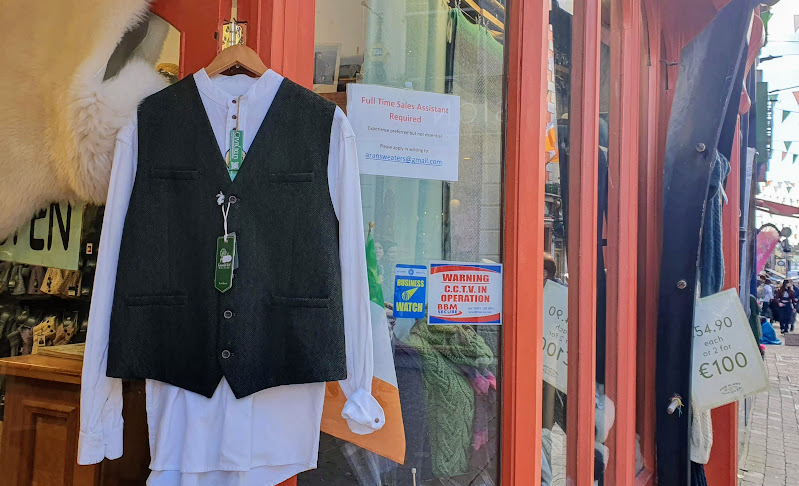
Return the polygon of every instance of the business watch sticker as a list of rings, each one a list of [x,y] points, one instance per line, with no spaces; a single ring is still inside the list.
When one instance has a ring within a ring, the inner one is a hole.
[[[394,310],[393,314],[395,318],[423,318],[425,314],[427,274],[427,266],[398,264],[395,271]]]

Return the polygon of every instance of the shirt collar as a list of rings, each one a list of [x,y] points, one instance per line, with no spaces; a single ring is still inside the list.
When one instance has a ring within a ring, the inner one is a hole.
[[[244,101],[257,103],[267,98],[273,98],[284,77],[270,69],[260,77],[256,79],[251,78],[243,74],[232,76],[225,80],[211,79],[203,67],[193,75],[198,89],[209,99],[226,107],[230,100],[239,96],[237,92],[229,92],[220,86],[224,83],[232,86],[239,86],[242,99]],[[249,83],[249,88],[244,88]]]

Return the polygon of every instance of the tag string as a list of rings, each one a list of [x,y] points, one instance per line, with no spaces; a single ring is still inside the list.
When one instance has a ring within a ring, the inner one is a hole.
[[[237,109],[236,126],[236,131],[240,130],[239,129],[239,121],[241,117],[241,112],[240,114],[241,106],[241,101],[242,95],[238,97],[237,105]]]
[[[220,206],[222,206],[222,210],[224,229],[224,240],[226,244],[228,240],[228,216],[230,208],[230,202],[228,202],[226,208],[224,204]]]

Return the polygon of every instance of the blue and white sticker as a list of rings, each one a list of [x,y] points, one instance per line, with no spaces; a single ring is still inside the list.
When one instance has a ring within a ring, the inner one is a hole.
[[[423,318],[425,314],[425,310],[427,291],[427,266],[398,264],[395,270],[394,303],[394,310],[393,314],[395,318]]]

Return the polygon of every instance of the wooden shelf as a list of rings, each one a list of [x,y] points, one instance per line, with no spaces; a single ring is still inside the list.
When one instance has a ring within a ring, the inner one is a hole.
[[[75,384],[81,384],[82,360],[71,359],[38,355],[27,355],[0,359],[0,374],[62,383]]]

